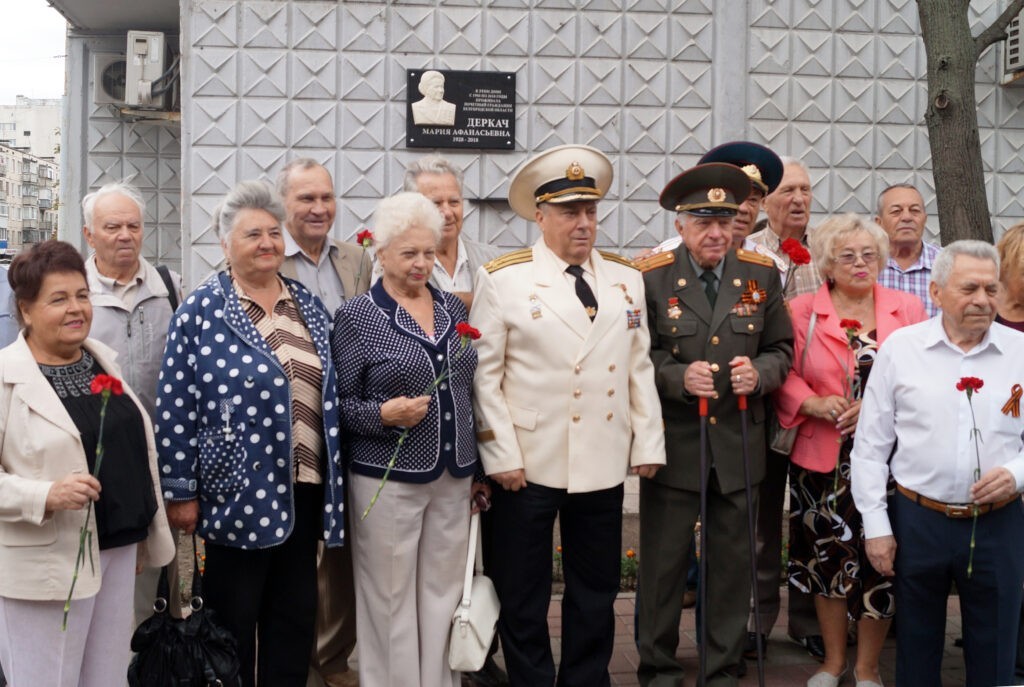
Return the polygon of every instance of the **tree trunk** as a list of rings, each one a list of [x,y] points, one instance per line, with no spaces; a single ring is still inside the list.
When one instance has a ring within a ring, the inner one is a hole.
[[[975,93],[975,72],[978,55],[968,20],[969,0],[917,0],[927,62],[928,104],[925,116],[932,159],[941,241],[943,245],[958,239],[977,239],[991,242],[993,238],[992,227],[985,189]]]

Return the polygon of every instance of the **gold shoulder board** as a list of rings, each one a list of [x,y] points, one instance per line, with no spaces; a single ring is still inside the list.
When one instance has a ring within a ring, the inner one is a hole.
[[[674,251],[665,251],[634,261],[633,265],[643,273],[662,267],[673,264],[675,260],[675,255]]]
[[[637,266],[630,260],[616,253],[600,250],[599,252],[605,260],[615,262],[637,270]]]
[[[532,261],[533,254],[531,248],[524,248],[504,254],[484,264],[484,268],[487,272],[491,273],[508,266]]]
[[[749,263],[761,265],[767,267],[775,267],[774,261],[769,257],[756,252],[743,249],[736,249],[737,258],[741,261]]]

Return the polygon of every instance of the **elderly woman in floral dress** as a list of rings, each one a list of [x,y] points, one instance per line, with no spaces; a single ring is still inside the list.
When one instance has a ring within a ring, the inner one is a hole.
[[[850,456],[859,414],[861,393],[879,345],[897,328],[926,319],[924,306],[918,297],[878,286],[877,276],[888,255],[888,238],[880,226],[852,214],[827,219],[811,236],[811,253],[826,282],[817,292],[799,296],[790,302],[795,336],[794,364],[784,385],[775,393],[776,411],[783,427],[799,427],[790,458],[790,584],[815,596],[815,606],[826,650],[823,668],[809,679],[807,687],[836,687],[846,671],[847,614],[858,620],[858,644],[854,674],[859,687],[879,686],[878,657],[895,609],[891,582],[877,573],[866,559],[862,524],[850,493]]]

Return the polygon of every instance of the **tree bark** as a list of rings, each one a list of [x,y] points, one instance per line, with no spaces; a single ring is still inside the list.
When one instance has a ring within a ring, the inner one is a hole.
[[[978,55],[975,41],[971,33],[968,16],[968,0],[918,0],[918,8],[927,61],[928,106],[925,113],[935,186],[941,241],[943,245],[959,239],[978,239],[991,242],[993,237],[990,214],[986,198],[975,94],[975,72]]]

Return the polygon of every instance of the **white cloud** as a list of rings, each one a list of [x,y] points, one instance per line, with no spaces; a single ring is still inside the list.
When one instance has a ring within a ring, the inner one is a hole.
[[[64,17],[42,0],[17,0],[17,11],[8,11],[0,22],[0,73],[4,74],[0,82],[0,105],[14,105],[16,94],[36,98],[60,98],[64,95],[66,36],[67,25]]]

